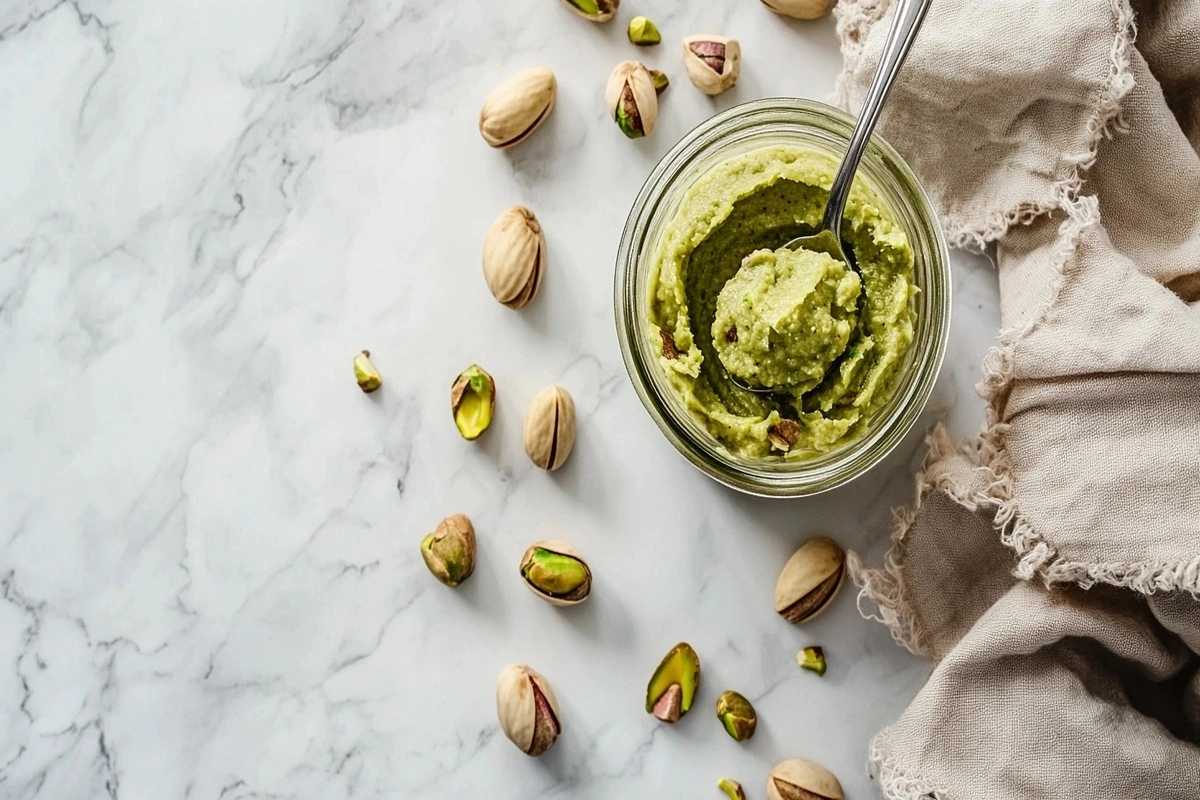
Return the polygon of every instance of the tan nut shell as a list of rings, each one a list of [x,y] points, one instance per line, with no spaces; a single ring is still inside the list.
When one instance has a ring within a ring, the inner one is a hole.
[[[489,145],[496,148],[508,148],[521,142],[533,133],[547,118],[554,105],[556,97],[556,79],[552,71],[543,67],[535,67],[516,74],[494,89],[485,101],[479,116],[479,129],[482,136]]]
[[[561,386],[548,386],[539,391],[532,400],[525,418],[523,434],[525,450],[534,464],[543,469],[556,470],[567,460],[573,448],[576,434],[576,409],[570,394]]]
[[[625,87],[628,83],[641,122],[641,135],[649,135],[653,130],[657,119],[658,99],[658,92],[648,68],[636,61],[623,61],[615,67],[609,78],[606,86],[605,99],[609,117],[615,120]]]
[[[775,590],[775,610],[793,622],[802,622],[816,617],[828,607],[836,596],[845,578],[845,554],[837,543],[826,537],[818,537],[810,540],[800,547],[787,561],[778,578]],[[798,616],[790,616],[784,613],[799,601],[822,587],[828,581],[834,585],[821,596],[813,596],[813,600],[818,602]]]
[[[539,290],[545,266],[546,246],[544,233],[533,212],[522,206],[513,206],[505,211],[494,221],[485,238],[482,259],[483,273],[489,288],[498,301],[513,309],[522,308],[534,298]]]
[[[529,546],[521,558],[520,569],[522,576],[522,581],[534,595],[556,606],[572,606],[583,602],[589,597],[592,583],[591,570],[581,553],[567,543],[560,540],[540,540]],[[573,593],[573,597],[569,599],[564,597],[555,597],[545,593],[525,579],[524,573],[525,567],[537,548],[572,557],[582,565],[587,575],[585,583]]]
[[[837,778],[829,771],[816,763],[803,759],[796,758],[781,762],[772,769],[767,780],[767,800],[844,800],[843,790]],[[800,792],[787,792],[788,785],[798,788]]]
[[[836,0],[762,0],[763,4],[778,14],[798,19],[809,20],[816,19],[823,16],[830,11]]]
[[[717,95],[733,87],[736,83],[740,74],[740,44],[736,39],[715,35],[698,35],[685,38],[682,43],[685,67],[691,82],[704,94]],[[719,42],[725,45],[724,65],[721,72],[717,73],[690,48],[691,43],[706,41]]]
[[[522,751],[529,755],[536,756],[547,750],[561,731],[561,716],[555,694],[545,678],[527,665],[511,664],[502,671],[497,680],[496,690],[497,714],[504,733]],[[553,714],[552,725],[553,736],[548,743],[535,741],[538,710],[531,682],[535,684],[546,700]]]

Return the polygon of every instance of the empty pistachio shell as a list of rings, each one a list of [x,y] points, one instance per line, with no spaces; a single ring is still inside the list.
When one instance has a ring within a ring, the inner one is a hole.
[[[773,11],[779,14],[799,19],[809,20],[818,18],[824,15],[833,7],[835,0],[761,0],[764,4]]]
[[[541,755],[554,743],[561,731],[560,715],[556,698],[552,689],[544,677],[526,665],[514,664],[504,668],[497,681],[496,693],[499,722],[507,737],[523,752],[531,756]]]
[[[554,106],[557,86],[553,72],[544,67],[535,67],[518,73],[494,89],[485,101],[480,113],[479,128],[481,135],[490,146],[497,148],[508,148],[525,140],[545,121]]]
[[[628,38],[631,43],[640,46],[655,45],[661,43],[661,35],[653,21],[644,16],[635,16],[630,20],[627,31]]]
[[[475,533],[470,519],[462,514],[455,514],[443,520],[432,533],[428,534],[421,542],[421,554],[431,573],[440,581],[448,586],[454,587],[471,576],[475,565],[476,547]]]
[[[726,691],[717,699],[716,712],[726,731],[736,741],[743,741],[752,737],[756,731],[757,719],[755,710],[750,702],[742,695],[734,691]]]
[[[581,603],[589,596],[592,583],[590,568],[577,551],[565,542],[557,541],[540,541],[530,546],[522,557],[520,572],[527,587],[536,595],[553,604],[566,606]]]
[[[477,365],[471,365],[458,376],[451,388],[451,408],[456,427],[465,440],[474,440],[490,426],[495,410],[495,384],[491,375]]]
[[[485,239],[482,258],[483,273],[489,288],[498,301],[513,309],[521,309],[537,295],[545,268],[546,244],[543,231],[533,212],[523,206],[513,206],[505,211],[494,221]]]
[[[736,39],[715,35],[690,36],[683,40],[683,47],[685,66],[692,83],[703,92],[710,95],[720,94],[736,84],[740,71],[740,45]]]
[[[802,649],[797,655],[797,662],[800,667],[814,672],[819,676],[823,676],[827,668],[827,664],[822,648],[818,646],[810,646]]]
[[[825,610],[837,594],[845,578],[845,554],[837,543],[827,537],[818,537],[807,542],[791,556],[782,570],[777,582],[775,592],[775,610],[791,623],[802,622],[816,617]]]
[[[767,780],[767,796],[769,800],[844,800],[843,790],[836,777],[830,772],[819,765],[804,759],[790,759],[776,765],[771,771]]]
[[[628,138],[638,138],[652,133],[657,118],[658,94],[653,78],[646,66],[634,61],[624,61],[617,65],[609,77],[605,95],[608,112]]]
[[[560,386],[549,386],[539,391],[532,400],[526,415],[523,431],[525,450],[535,465],[545,470],[556,470],[567,460],[574,446],[576,430],[576,412],[573,400],[568,392]]]
[[[369,350],[363,350],[353,359],[353,366],[356,380],[361,389],[365,393],[373,392],[381,386],[382,382],[381,376],[370,360],[370,354]]]
[[[729,778],[723,778],[718,781],[717,787],[722,791],[732,800],[747,800],[740,783]]]
[[[647,687],[645,710],[664,722],[674,723],[690,710],[700,681],[700,661],[694,649],[688,643],[679,643],[665,656],[656,669]]]
[[[619,0],[562,0],[566,5],[574,11],[589,20],[595,22],[603,22],[613,18],[619,6]]]

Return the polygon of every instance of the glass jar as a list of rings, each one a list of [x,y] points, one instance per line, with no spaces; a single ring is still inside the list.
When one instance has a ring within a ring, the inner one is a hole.
[[[762,496],[802,496],[829,490],[862,474],[881,461],[912,428],[931,393],[944,356],[949,328],[951,287],[947,247],[935,213],[919,181],[895,150],[878,136],[872,137],[857,174],[883,203],[908,236],[914,255],[914,281],[920,290],[913,300],[916,310],[915,336],[889,401],[869,418],[864,435],[827,453],[804,460],[752,457],[727,450],[686,408],[669,383],[660,364],[660,350],[648,337],[651,264],[666,226],[675,215],[686,192],[700,176],[727,159],[766,146],[788,144],[824,152],[840,161],[855,121],[842,111],[818,102],[786,98],[770,98],[747,103],[718,114],[688,133],[656,166],[634,202],[623,233],[616,264],[615,305],[617,331],[626,368],[641,401],[666,438],[688,461],[716,480],[735,489]]]

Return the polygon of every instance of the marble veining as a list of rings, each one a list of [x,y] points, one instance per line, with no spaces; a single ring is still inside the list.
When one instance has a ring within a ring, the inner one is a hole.
[[[149,2],[145,0],[12,0],[0,6],[0,540],[0,796],[16,798],[508,798],[717,797],[716,778],[732,775],[756,798],[774,761],[804,754],[832,768],[855,799],[877,795],[865,768],[869,735],[896,716],[920,686],[929,667],[895,647],[883,627],[860,619],[850,591],[813,624],[792,628],[771,611],[776,571],[800,539],[825,532],[877,558],[885,546],[891,507],[909,499],[922,448],[918,430],[882,466],[854,484],[815,499],[765,502],[723,490],[687,465],[661,437],[631,391],[617,348],[611,309],[612,261],[628,207],[652,165],[686,130],[721,108],[769,94],[826,98],[841,64],[830,22],[787,22],[755,2],[625,1],[618,22],[594,27],[550,0],[481,3],[392,0]],[[984,259],[955,255],[954,326],[946,365],[924,423],[943,419],[959,437],[979,429],[984,408],[972,389],[998,322],[995,273]],[[549,266],[540,297],[520,314],[496,304],[479,274],[480,242],[493,217],[514,202],[534,208],[548,232]],[[509,744],[495,725],[494,677],[512,660],[528,661],[554,684],[566,732],[546,756],[529,760]],[[538,63],[558,73],[559,102],[546,126],[508,154],[486,148],[475,129],[481,100],[507,74]],[[592,599],[565,611],[540,603],[517,580],[517,560],[530,541],[554,535],[572,541],[596,572]],[[641,58],[672,76],[652,138],[631,143],[606,119],[601,96],[608,71],[622,58]],[[527,462],[519,436],[525,403],[550,381],[573,392],[580,416],[576,453],[561,471],[545,475]],[[641,709],[645,684],[658,659],[679,639],[692,642],[705,664],[697,711],[672,728],[657,723]],[[474,518],[480,541],[477,573],[455,592],[431,580],[415,545],[443,516],[459,510]],[[687,84],[677,41],[700,31],[739,37],[745,62],[738,88],[712,101]],[[498,422],[473,446],[460,440],[449,419],[446,390],[457,371],[477,360],[498,379]],[[723,688],[741,690],[761,711],[758,736],[739,746],[723,733],[710,709]],[[386,384],[367,397],[352,382],[350,358],[369,346]],[[653,16],[667,43],[636,51],[623,37],[633,12]],[[831,669],[822,680],[795,667],[794,652],[809,642],[825,646]]]

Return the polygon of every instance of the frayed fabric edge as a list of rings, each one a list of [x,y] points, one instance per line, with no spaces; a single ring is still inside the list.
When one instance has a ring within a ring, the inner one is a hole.
[[[921,776],[915,774],[901,765],[892,750],[889,727],[882,730],[871,742],[869,756],[871,765],[878,774],[881,791],[887,800],[951,800],[950,795],[942,788],[936,786]]]

